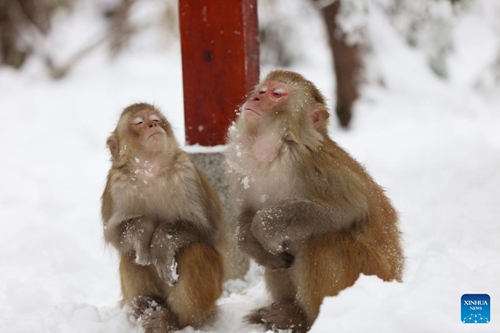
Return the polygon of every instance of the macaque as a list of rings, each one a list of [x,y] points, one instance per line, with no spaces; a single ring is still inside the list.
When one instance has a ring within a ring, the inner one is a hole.
[[[222,292],[223,270],[223,240],[220,201],[184,151],[180,149],[169,123],[159,110],[151,105],[142,103],[128,106],[121,115],[116,128],[107,141],[111,156],[112,164],[102,198],[102,213],[105,240],[120,252],[120,274],[123,297],[122,305],[127,305],[135,319],[140,322],[147,333],[159,333],[170,332],[188,326],[198,327],[215,313],[217,300]]]
[[[385,281],[395,280],[401,281],[404,260],[400,243],[396,212],[382,189],[357,161],[330,139],[327,129],[329,114],[324,97],[315,85],[297,73],[284,71],[273,71],[257,86],[241,108],[239,117],[229,130],[228,136],[229,146],[226,152],[230,185],[240,212],[237,224],[239,247],[265,269],[264,278],[273,303],[246,316],[247,322],[266,325],[268,329],[290,329],[296,333],[308,331],[318,315],[323,297],[336,295],[342,290],[354,284],[360,274],[376,275]]]

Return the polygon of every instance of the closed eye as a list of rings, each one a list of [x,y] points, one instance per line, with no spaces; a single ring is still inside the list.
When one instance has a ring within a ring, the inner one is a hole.
[[[159,123],[160,119],[156,114],[151,114],[150,116],[149,114],[149,119],[152,121],[158,121]]]
[[[282,88],[278,88],[274,90],[273,89],[273,94],[274,96],[280,98],[278,97],[282,97],[286,95],[286,91]]]
[[[143,121],[144,121],[142,117],[137,117],[131,122],[135,125],[138,125],[143,123]]]

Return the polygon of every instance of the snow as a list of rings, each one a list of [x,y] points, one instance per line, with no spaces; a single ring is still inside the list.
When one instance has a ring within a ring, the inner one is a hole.
[[[242,185],[243,183],[244,189],[248,189],[250,186],[249,184],[250,180],[248,176],[245,176],[241,181]]]
[[[178,265],[175,259],[170,267],[171,275],[172,282],[168,284],[171,286],[178,280],[179,276],[179,274],[177,272],[177,265]]]
[[[312,332],[500,332],[500,313],[497,305],[500,298],[500,110],[500,88],[475,89],[476,81],[496,56],[498,41],[491,9],[495,1],[482,0],[475,3],[453,27],[454,52],[449,56],[449,80],[438,79],[429,68],[425,54],[409,46],[377,9],[371,6],[367,24],[372,50],[370,67],[382,76],[386,88],[373,84],[366,86],[357,104],[351,131],[341,131],[332,115],[331,136],[367,167],[377,181],[384,187],[400,213],[406,259],[404,283],[384,282],[372,276],[361,276],[354,286],[325,300]],[[0,109],[2,113],[0,180],[0,329],[0,333],[141,332],[118,306],[120,295],[117,254],[104,245],[100,215],[100,200],[110,162],[105,143],[122,109],[131,103],[144,101],[156,104],[167,116],[179,141],[183,144],[182,84],[180,51],[178,41],[165,48],[154,47],[158,35],[149,28],[119,57],[110,60],[104,48],[99,49],[79,64],[63,81],[51,81],[38,59],[32,59],[20,73],[7,68],[0,68]],[[268,303],[259,267],[253,265],[246,279],[226,282],[218,316],[199,332],[265,332],[261,326],[243,324],[242,319],[250,310]],[[316,83],[330,100],[334,100],[329,50],[319,23],[305,20],[297,35],[309,33],[299,44],[305,57],[291,67]],[[82,15],[61,18],[57,26],[67,23],[68,30],[53,37],[46,49],[62,49],[58,55],[64,58],[79,40],[92,40],[101,26],[89,10]],[[460,316],[460,298],[465,293],[485,293],[491,296],[491,322],[486,325],[462,324]],[[187,147],[190,152],[221,152],[225,147]],[[196,332],[191,327],[181,332]],[[264,67],[263,75],[273,68]]]

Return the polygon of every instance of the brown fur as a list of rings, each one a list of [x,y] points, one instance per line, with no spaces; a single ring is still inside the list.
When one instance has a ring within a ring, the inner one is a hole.
[[[149,326],[158,328],[166,325],[173,330],[189,326],[198,327],[214,314],[216,307],[216,301],[222,293],[223,266],[218,252],[211,246],[204,245],[200,243],[193,243],[180,251],[177,261],[179,266],[179,279],[173,287],[168,286],[158,276],[155,269],[152,265],[146,266],[141,266],[134,263],[129,256],[122,254],[120,265],[120,273],[122,284],[123,302],[131,306],[132,314],[143,323],[143,327]],[[170,332],[171,330],[159,329],[157,333]],[[150,317],[149,313],[159,311],[155,316]],[[154,301],[158,305],[152,306],[150,301]],[[165,318],[172,318],[165,322]],[[148,301],[143,301],[146,296]]]
[[[117,127],[107,142],[112,156],[112,166],[102,198],[102,211],[105,239],[120,251],[120,275],[123,297],[122,305],[128,305],[131,313],[147,332],[164,333],[190,326],[199,327],[216,312],[216,301],[222,292],[224,239],[221,230],[221,210],[218,198],[186,154],[179,147],[168,122],[158,109],[148,104],[133,104],[124,110],[119,120]]]
[[[264,324],[266,328],[271,330],[292,328],[295,333],[302,333],[307,332],[308,328],[307,320],[306,316],[301,307],[292,301],[287,302],[275,302],[268,306],[254,311],[254,312],[246,316],[245,319],[248,323],[257,324]]]
[[[265,323],[268,328],[291,328],[293,332],[306,332],[315,321],[324,296],[336,296],[340,291],[354,284],[360,274],[376,275],[385,281],[395,280],[401,281],[404,260],[399,240],[400,236],[397,226],[397,213],[381,188],[358,162],[329,138],[327,131],[328,111],[323,97],[316,87],[297,73],[280,71],[271,72],[257,87],[242,108],[242,113],[229,132],[229,148],[227,152],[230,182],[240,210],[238,242],[241,249],[266,268],[265,277],[267,288],[276,303],[256,311],[247,318],[252,322]]]

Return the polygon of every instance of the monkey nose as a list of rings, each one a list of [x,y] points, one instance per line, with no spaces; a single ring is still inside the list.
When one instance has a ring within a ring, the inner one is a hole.
[[[152,122],[150,123],[149,123],[148,127],[153,128],[151,127],[156,127],[157,125],[158,124]]]

